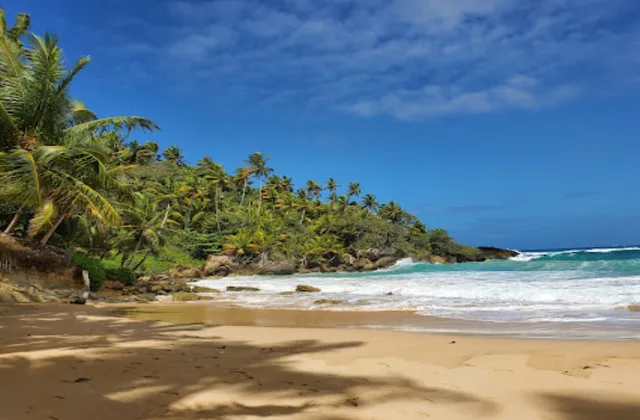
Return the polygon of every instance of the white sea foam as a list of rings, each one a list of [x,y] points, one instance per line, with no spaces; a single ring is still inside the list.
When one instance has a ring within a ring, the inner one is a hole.
[[[195,284],[207,287],[224,288],[228,286],[249,286],[261,288],[261,293],[226,293],[216,299],[226,302],[259,308],[350,310],[387,311],[396,310],[412,310],[423,315],[472,320],[503,322],[596,322],[624,315],[629,319],[629,313],[615,309],[640,302],[640,276],[618,277],[598,277],[584,278],[580,271],[538,271],[534,272],[458,271],[430,272],[421,271],[407,274],[372,275],[332,276],[327,275],[282,277],[242,277],[212,280],[201,280]],[[321,288],[322,292],[318,294],[298,294],[291,296],[281,296],[282,292],[294,290],[298,284],[310,284]],[[341,299],[345,304],[327,307],[315,305],[316,299]],[[630,317],[638,322],[640,318]]]
[[[510,261],[528,262],[543,257],[553,257],[559,255],[566,255],[582,253],[609,253],[623,251],[640,251],[640,247],[624,247],[620,248],[603,248],[581,249],[554,251],[521,252],[516,257],[512,257]]]

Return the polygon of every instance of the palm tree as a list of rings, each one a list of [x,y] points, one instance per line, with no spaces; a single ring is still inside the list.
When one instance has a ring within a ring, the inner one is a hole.
[[[259,186],[259,192],[258,197],[259,201],[258,210],[258,216],[260,213],[262,202],[262,183],[263,179],[267,178],[273,171],[273,169],[267,166],[268,162],[270,159],[267,155],[266,159],[261,152],[255,152],[249,156],[248,160],[244,161],[249,165],[245,168],[249,173],[258,178]]]
[[[21,203],[23,207],[36,207],[35,217],[31,221],[29,231],[30,235],[35,236],[45,228],[49,228],[40,242],[44,247],[61,223],[75,214],[85,213],[105,223],[115,225],[119,224],[120,217],[112,205],[97,189],[106,185],[111,174],[105,165],[106,154],[94,146],[41,146],[32,151],[21,149],[0,153],[0,183],[9,186],[8,191],[14,194],[12,198]]]
[[[182,150],[173,144],[163,151],[162,155],[166,161],[179,166],[185,166],[186,163],[182,154]]]
[[[134,193],[133,197],[132,204],[124,210],[124,217],[126,221],[124,228],[124,233],[120,242],[120,247],[131,247],[130,254],[124,256],[121,265],[124,266],[128,259],[127,267],[131,267],[137,254],[141,249],[146,248],[151,252],[155,250],[164,243],[164,237],[163,212],[158,209],[158,204],[151,194],[147,193]]]
[[[0,150],[4,150],[0,177],[5,181],[9,191],[20,205],[17,216],[29,207],[37,207],[36,216],[31,222],[30,232],[33,236],[50,227],[40,242],[46,244],[59,225],[73,214],[86,212],[106,221],[116,222],[120,219],[111,205],[95,188],[105,184],[108,173],[105,166],[107,156],[97,143],[97,136],[109,131],[141,129],[149,130],[158,129],[152,121],[138,117],[116,117],[99,119],[80,102],[70,98],[68,93],[71,83],[90,61],[88,57],[81,58],[72,69],[65,68],[57,38],[47,34],[42,38],[30,34],[27,48],[22,40],[29,26],[28,15],[20,15],[15,26],[7,31],[4,11],[0,8]],[[10,233],[15,223],[8,228]]]
[[[67,93],[74,79],[90,62],[89,57],[80,58],[71,69],[65,67],[57,38],[46,34],[43,38],[30,34],[27,47],[21,42],[29,26],[29,17],[21,14],[16,25],[7,32],[4,11],[0,11],[0,149],[9,150],[20,147],[31,151],[39,145],[59,145],[70,140],[76,141],[93,137],[97,133],[120,129],[132,130],[138,128],[149,130],[158,129],[154,123],[146,119],[138,117],[115,117],[99,119],[80,102],[72,100]]]
[[[370,212],[375,213],[379,205],[379,204],[376,200],[376,196],[371,194],[367,194],[363,197],[362,202],[362,207],[367,210],[372,211]]]
[[[349,184],[348,188],[347,197],[349,200],[354,196],[360,196],[361,192],[361,187],[359,183],[360,182],[354,181]]]
[[[234,177],[233,178],[234,182],[239,185],[242,189],[241,202],[240,200],[239,211],[243,206],[246,195],[246,191],[248,183],[249,178],[252,174],[245,168],[238,168]]]
[[[219,213],[219,199],[223,190],[225,190],[229,181],[229,177],[222,166],[215,162],[210,157],[206,156],[197,163],[203,176],[210,184],[214,185],[214,200],[216,219],[216,223],[218,232],[221,233],[221,229]]]
[[[332,178],[329,178],[326,184],[326,189],[332,193],[336,193],[337,190],[339,186],[336,181]]]
[[[322,190],[322,188],[319,184],[312,180],[308,180],[306,186],[306,190],[308,195],[310,199],[315,199],[319,198]]]
[[[381,206],[379,211],[379,215],[385,219],[395,223],[397,223],[401,221],[404,213],[403,209],[396,202],[392,201],[387,204]]]

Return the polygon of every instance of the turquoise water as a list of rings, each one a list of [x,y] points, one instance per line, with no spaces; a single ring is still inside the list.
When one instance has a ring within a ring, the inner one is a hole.
[[[505,324],[541,329],[547,329],[557,324],[578,331],[605,329],[616,338],[640,338],[640,313],[627,310],[630,305],[640,305],[640,248],[594,249],[585,250],[544,251],[526,252],[510,260],[454,265],[433,265],[403,260],[391,268],[371,273],[304,275],[285,277],[249,277],[199,281],[200,285],[220,288],[229,285],[257,286],[263,291],[255,294],[225,294],[217,299],[237,305],[264,308],[336,310],[343,311],[414,311],[419,315],[468,322],[481,322],[484,329],[503,328]],[[321,288],[323,293],[310,295],[281,296],[281,292],[293,290],[297,284],[310,284]],[[329,307],[314,304],[319,299],[340,299],[342,304]]]

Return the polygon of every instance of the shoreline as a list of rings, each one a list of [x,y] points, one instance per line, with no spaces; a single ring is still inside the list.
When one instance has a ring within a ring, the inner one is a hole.
[[[484,418],[509,420],[513,419],[588,420],[594,419],[635,420],[640,410],[640,342],[586,342],[513,339],[423,334],[366,329],[241,326],[143,321],[113,316],[111,306],[43,305],[0,305],[0,402],[3,408],[0,419],[54,418],[76,420],[101,412],[101,418],[123,420],[133,419],[166,420],[212,418],[230,420],[269,418],[285,420],[448,419]],[[292,312],[280,311],[285,318]],[[155,305],[136,305],[143,309]]]
[[[640,342],[640,334],[634,330],[597,325],[572,323],[523,323],[482,321],[419,315],[413,310],[382,310],[378,311],[352,310],[266,308],[252,308],[227,302],[220,304],[214,300],[195,302],[158,302],[140,305],[111,305],[116,316],[124,316],[140,320],[185,323],[201,323],[207,325],[221,325],[296,328],[334,328],[367,329],[437,335],[511,339],[595,342]]]

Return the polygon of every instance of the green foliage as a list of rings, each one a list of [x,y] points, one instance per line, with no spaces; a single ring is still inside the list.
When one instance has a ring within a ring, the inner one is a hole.
[[[443,229],[430,230],[416,217],[394,202],[382,203],[356,181],[344,182],[330,178],[325,183],[311,179],[297,185],[287,176],[276,174],[268,156],[252,152],[236,171],[229,172],[207,155],[191,167],[177,145],[161,150],[156,142],[140,142],[127,137],[135,130],[151,131],[158,128],[154,123],[141,117],[117,117],[101,119],[69,94],[73,80],[88,66],[89,58],[82,58],[71,67],[66,66],[57,38],[49,35],[26,37],[30,18],[23,14],[12,29],[0,33],[0,154],[0,223],[10,234],[37,238],[42,245],[49,244],[76,253],[79,265],[90,267],[94,283],[105,276],[133,282],[135,271],[151,275],[179,267],[201,267],[208,255],[224,253],[243,261],[263,264],[273,261],[309,267],[337,265],[348,258],[383,252],[387,255],[456,255],[462,260],[475,258],[477,249],[458,245]],[[107,273],[101,273],[100,260],[108,268]]]
[[[131,269],[126,267],[112,267],[108,268],[105,268],[106,275],[106,279],[114,281],[120,281],[126,285],[130,286],[134,284],[136,280],[136,276],[135,272]]]
[[[91,291],[99,291],[103,283],[107,278],[107,272],[103,264],[97,259],[81,253],[74,253],[72,256],[72,260],[74,265],[78,266],[80,271],[87,271],[89,274]]]

